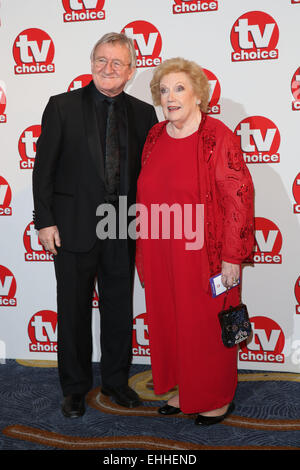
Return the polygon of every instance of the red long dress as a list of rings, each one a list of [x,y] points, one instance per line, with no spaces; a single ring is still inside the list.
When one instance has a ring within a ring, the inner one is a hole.
[[[149,216],[148,221],[148,237],[140,238],[138,242],[139,252],[138,256],[142,263],[143,276],[149,332],[152,370],[155,394],[164,394],[177,385],[179,389],[180,408],[185,413],[197,413],[219,408],[232,401],[234,396],[237,382],[237,352],[236,347],[229,349],[223,346],[217,314],[222,309],[224,296],[212,297],[210,290],[202,286],[201,279],[203,272],[203,250],[207,250],[207,245],[201,250],[186,250],[186,242],[192,242],[184,236],[177,240],[175,234],[174,219],[170,218],[171,222],[170,237],[154,239],[150,236],[151,218],[151,207],[155,204],[179,204],[184,215],[184,204],[192,204],[194,208],[199,201],[199,185],[197,155],[198,132],[181,139],[174,139],[168,135],[165,127],[161,127],[160,135],[141,171],[138,181],[138,202],[147,207]],[[239,292],[236,286],[229,293],[228,300],[232,306],[239,303]],[[237,262],[234,255],[226,257],[228,261]],[[195,230],[196,215],[194,211],[193,216]]]

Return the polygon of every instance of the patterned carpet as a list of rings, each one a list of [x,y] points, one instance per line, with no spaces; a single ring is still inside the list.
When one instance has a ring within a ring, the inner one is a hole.
[[[132,365],[130,384],[139,394],[143,400],[143,406],[132,410],[120,407],[102,395],[99,381],[98,366],[94,365],[95,387],[87,397],[87,411],[82,418],[71,420],[63,417],[60,410],[61,394],[57,374],[56,363],[29,361],[17,361],[9,360],[0,365],[0,450],[114,450],[181,451],[222,450],[300,450],[300,374],[245,371],[239,371],[239,381],[235,399],[236,408],[233,414],[220,424],[208,427],[198,427],[193,424],[194,417],[181,414],[171,417],[160,417],[156,411],[170,395],[158,396],[153,395],[151,370],[148,366]]]

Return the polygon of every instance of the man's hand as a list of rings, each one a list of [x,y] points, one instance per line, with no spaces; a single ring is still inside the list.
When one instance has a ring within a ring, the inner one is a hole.
[[[47,227],[40,229],[38,233],[39,239],[46,251],[50,251],[52,254],[56,255],[57,253],[56,246],[59,247],[61,246],[61,242],[58,229],[57,226],[49,226],[51,227]]]
[[[238,264],[234,264],[223,261],[222,260],[222,265],[221,280],[224,286],[228,288],[231,287],[238,282],[240,274],[240,267]]]

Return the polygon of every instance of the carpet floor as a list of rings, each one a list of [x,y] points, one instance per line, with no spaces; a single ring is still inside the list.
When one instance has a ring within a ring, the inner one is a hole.
[[[143,406],[130,410],[119,406],[102,394],[97,364],[94,364],[94,387],[87,397],[87,409],[83,417],[73,420],[63,417],[60,408],[62,398],[59,384],[56,364],[48,362],[8,360],[0,366],[0,451],[27,450],[99,450],[121,451],[137,450],[166,452],[218,450],[300,450],[300,374],[239,370],[239,380],[235,398],[235,410],[224,422],[213,426],[203,427],[194,425],[194,416],[181,414],[168,417],[160,417],[156,411],[171,394],[157,397],[153,394],[151,367],[144,365],[132,365],[130,384],[139,394],[143,401]]]

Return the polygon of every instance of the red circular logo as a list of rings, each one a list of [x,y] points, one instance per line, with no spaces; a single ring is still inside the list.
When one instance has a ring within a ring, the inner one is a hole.
[[[300,276],[299,276],[295,284],[294,293],[295,291],[295,296],[299,304],[300,304]]]
[[[99,295],[97,289],[98,289],[98,285],[97,287],[96,284],[93,292],[92,305],[93,308],[99,308]]]
[[[255,60],[278,59],[278,50],[276,48],[279,38],[279,29],[277,24],[273,18],[267,13],[260,11],[252,11],[244,14],[237,19],[232,28],[230,37],[232,46],[235,52],[232,55],[232,61],[248,61]]]
[[[54,44],[51,38],[45,31],[35,28],[31,28],[23,31],[16,38],[13,45],[13,54],[16,65],[15,68],[15,74],[23,74],[44,73],[55,72],[55,67],[53,63],[54,55],[55,51]]]
[[[26,227],[24,231],[23,238],[23,242],[25,250],[25,261],[35,262],[36,261],[53,261],[53,254],[47,251],[45,251],[38,237],[38,233],[35,227],[33,222],[30,222]]]
[[[280,253],[282,246],[282,235],[279,229],[275,223],[268,219],[260,217],[255,217],[255,244],[256,252],[254,256],[254,262],[256,263],[279,264],[283,261]]]
[[[293,184],[293,193],[295,200],[299,205],[300,203],[300,172],[299,172],[296,177]]]
[[[278,151],[280,144],[280,134],[276,125],[268,118],[260,116],[253,116],[246,118],[239,123],[234,132],[240,140],[240,144],[244,157],[246,163],[277,163],[281,160]]]
[[[294,198],[296,202],[296,203],[294,206],[294,213],[300,213],[300,172],[299,172],[294,181],[292,190],[293,192]]]
[[[133,326],[132,345],[132,353],[135,358],[140,358],[146,359],[150,357],[149,338],[147,319],[147,314],[143,313],[134,318]]]
[[[14,276],[10,270],[4,266],[0,266],[0,306],[16,306],[17,303],[15,297],[17,286],[16,281]]]
[[[49,310],[41,310],[33,315],[30,320],[28,326],[28,335],[31,342],[29,348],[31,352],[57,352],[57,316],[56,312]]]
[[[5,110],[6,106],[6,94],[3,86],[0,85],[0,115],[4,115]]]
[[[83,87],[89,84],[92,79],[92,75],[90,74],[83,74],[73,79],[69,86],[67,91],[72,91]]]
[[[279,324],[270,318],[263,316],[250,317],[253,333],[252,339],[248,344],[244,342],[241,345],[241,350],[239,354],[239,359],[245,361],[275,363],[284,363],[284,355],[282,354],[285,344],[285,337],[282,329]]]
[[[137,57],[137,67],[153,67],[161,63],[161,57],[159,57],[162,47],[162,39],[160,34],[157,28],[152,24],[148,22],[144,21],[135,21],[128,24],[122,29],[122,33],[124,33],[134,41]]]
[[[33,168],[34,164],[34,161],[36,153],[36,143],[40,135],[41,131],[41,125],[32,125],[24,130],[19,138],[18,147],[20,158],[21,156],[20,168],[23,169]]]
[[[214,73],[209,70],[205,69],[203,69],[208,79],[210,85],[210,89],[209,106],[208,113],[213,114],[219,114],[220,112],[220,107],[219,102],[221,94],[221,90],[220,83],[216,76],[215,77]]]
[[[294,99],[293,103],[292,104],[292,109],[295,110],[300,110],[300,66],[295,72],[292,78],[291,85],[291,91],[293,95]]]
[[[62,0],[63,8],[64,8],[66,12],[88,10],[98,11],[103,9],[105,2],[105,0]]]
[[[300,66],[295,72],[292,78],[291,85],[291,89],[293,96],[295,100],[300,100]]]
[[[7,181],[1,176],[0,177],[0,215],[4,215],[2,214],[1,213],[1,209],[9,208],[11,203],[12,195],[11,189]]]

